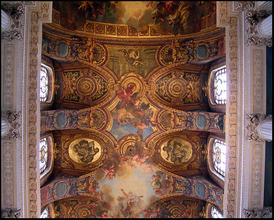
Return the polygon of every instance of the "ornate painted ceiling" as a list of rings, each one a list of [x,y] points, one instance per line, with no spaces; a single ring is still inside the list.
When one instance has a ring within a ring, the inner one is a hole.
[[[41,107],[41,135],[52,132],[54,139],[54,167],[52,177],[41,189],[42,207],[52,203],[59,217],[200,217],[207,201],[222,209],[222,198],[223,190],[209,178],[207,169],[207,140],[209,134],[224,135],[225,113],[212,111],[208,103],[208,93],[202,88],[207,87],[210,68],[225,57],[225,29],[216,28],[215,2],[199,1],[187,2],[181,1],[160,2],[156,1],[130,2],[111,1],[107,2],[91,1],[53,2],[53,23],[43,25],[42,60],[54,68],[54,100],[48,108]]]

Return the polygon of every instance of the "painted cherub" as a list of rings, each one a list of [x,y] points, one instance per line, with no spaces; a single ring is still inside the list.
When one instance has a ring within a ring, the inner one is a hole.
[[[114,173],[114,163],[110,168],[106,169],[102,168],[102,169],[106,175],[107,178],[111,180],[116,176]]]

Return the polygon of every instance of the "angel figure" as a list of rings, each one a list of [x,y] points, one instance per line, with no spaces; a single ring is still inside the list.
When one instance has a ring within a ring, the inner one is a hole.
[[[127,62],[132,65],[136,67],[141,66],[143,64],[142,59],[140,55],[139,51],[131,49],[125,50],[127,49],[122,49],[117,51],[125,53],[124,54],[124,56]]]
[[[114,173],[114,163],[110,168],[106,169],[102,168],[102,169],[106,175],[106,177],[110,180],[112,180],[116,175]]]

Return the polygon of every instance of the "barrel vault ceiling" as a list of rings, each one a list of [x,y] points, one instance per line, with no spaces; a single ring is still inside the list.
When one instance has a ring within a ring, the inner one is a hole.
[[[172,1],[168,2],[150,1],[127,2],[119,1],[64,1],[53,1],[52,23],[43,24],[42,49],[42,61],[54,68],[52,89],[54,93],[53,102],[48,106],[41,105],[41,137],[51,132],[54,138],[53,151],[53,171],[48,181],[41,186],[42,207],[51,204],[57,217],[202,217],[205,212],[206,201],[222,210],[222,201],[223,189],[215,183],[208,175],[207,159],[208,155],[207,143],[210,133],[224,138],[225,112],[212,111],[208,103],[208,93],[206,89],[211,65],[225,61],[225,30],[216,26],[216,1]]]

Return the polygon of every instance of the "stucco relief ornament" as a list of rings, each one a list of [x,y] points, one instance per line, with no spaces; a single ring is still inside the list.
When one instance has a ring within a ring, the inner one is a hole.
[[[16,39],[23,40],[23,35],[22,30],[23,32],[24,12],[24,7],[26,3],[22,1],[23,2],[15,3],[5,3],[1,4],[1,8],[8,16],[8,17],[10,24],[5,30],[1,31],[1,39],[6,39],[9,41]]]
[[[261,142],[265,141],[258,133],[257,128],[260,122],[267,120],[272,118],[272,115],[265,116],[264,114],[246,114],[246,128],[245,126],[246,133],[246,138],[249,140],[257,141]]]
[[[262,208],[264,209],[260,210],[256,208],[255,208],[252,210],[250,210],[244,209],[244,213],[246,218],[272,218],[272,207],[268,207],[266,208]]]
[[[256,11],[255,8],[255,3],[251,1],[239,1],[237,5],[236,4],[236,9],[240,9],[244,10],[245,16],[245,27],[246,25],[245,31],[247,35],[247,39],[246,44],[248,46],[253,44],[257,46],[265,45],[269,47],[272,47],[272,37],[270,38],[266,38],[262,36],[259,32],[258,27],[259,22],[263,20],[273,13],[272,12],[263,10],[261,11]]]
[[[9,111],[8,111],[4,113],[1,113],[1,138],[4,139],[8,139],[17,138],[21,136],[20,131],[21,124],[20,120],[21,116],[21,112],[20,111],[17,113],[13,113]]]
[[[9,208],[5,209],[7,210],[1,210],[1,218],[19,218],[21,214],[21,210],[20,209],[16,211],[13,211]]]

